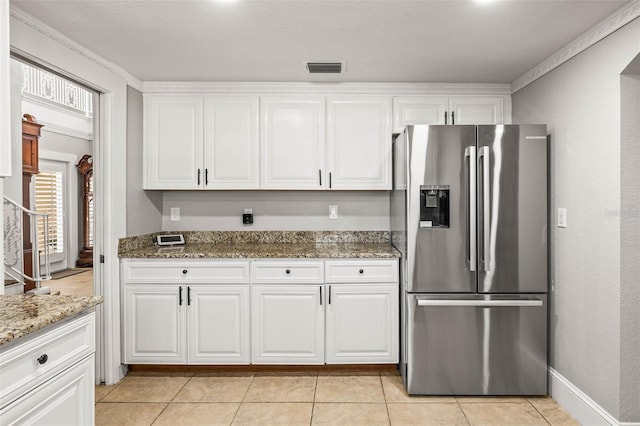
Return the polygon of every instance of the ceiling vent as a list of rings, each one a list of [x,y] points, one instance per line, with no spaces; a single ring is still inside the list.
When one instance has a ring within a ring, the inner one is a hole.
[[[344,62],[307,62],[306,67],[309,73],[314,74],[337,74],[344,73],[346,69]]]

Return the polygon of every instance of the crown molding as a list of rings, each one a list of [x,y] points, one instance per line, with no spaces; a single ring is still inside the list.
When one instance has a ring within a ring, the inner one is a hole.
[[[284,82],[280,83],[260,82],[179,82],[145,81],[142,86],[144,93],[225,93],[296,94],[344,94],[429,95],[441,94],[452,95],[485,95],[502,96],[511,94],[511,86],[507,84],[472,84],[438,83],[345,83],[338,84],[326,83],[308,83]]]
[[[512,93],[514,93],[543,76],[614,32],[634,20],[640,17],[640,0],[637,0],[622,8],[596,26],[579,37],[535,67],[514,81],[511,86]]]
[[[126,81],[129,86],[141,91],[143,86],[141,81],[122,68],[111,62],[103,58],[60,33],[51,27],[13,5],[10,5],[10,16],[57,43],[92,62],[121,77]]]

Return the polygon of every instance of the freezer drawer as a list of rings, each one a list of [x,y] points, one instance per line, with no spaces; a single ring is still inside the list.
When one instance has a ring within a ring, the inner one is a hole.
[[[547,395],[547,296],[543,294],[519,295],[461,295],[457,294],[421,295],[408,294],[406,302],[407,306],[406,314],[408,346],[407,351],[407,367],[405,384],[409,394],[442,395]]]

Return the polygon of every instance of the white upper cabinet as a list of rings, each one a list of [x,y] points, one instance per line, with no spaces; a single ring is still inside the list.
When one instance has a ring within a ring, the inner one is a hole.
[[[190,95],[178,96],[145,94],[145,163],[146,167],[144,189],[257,189],[259,185],[258,172],[258,96],[206,96]]]
[[[204,187],[208,189],[255,189],[259,187],[259,166],[258,123],[259,119],[258,110],[258,96],[225,96],[223,97],[205,97],[204,104]]]
[[[144,134],[144,154],[145,162],[144,189],[196,189],[202,181],[203,119],[203,96],[195,96],[145,95],[144,102],[145,129]]]
[[[453,97],[441,96],[408,96],[406,97],[395,97],[393,101],[394,116],[393,123],[393,132],[400,132],[406,125],[417,124],[501,124],[505,123],[504,110],[504,96],[457,96]]]
[[[481,97],[459,96],[449,98],[449,107],[451,115],[451,120],[448,124],[504,124],[503,109],[503,98],[499,97]]]
[[[327,97],[327,157],[328,189],[359,190],[384,190],[391,189],[391,97],[371,97],[360,96],[356,97]]]
[[[285,97],[260,97],[260,118],[261,159],[260,164],[262,189],[299,189],[316,190],[325,188],[324,168],[325,162],[325,101],[323,96],[289,96]]]

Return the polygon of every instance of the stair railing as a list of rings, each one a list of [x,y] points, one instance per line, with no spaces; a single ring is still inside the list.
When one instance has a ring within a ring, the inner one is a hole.
[[[49,254],[50,250],[48,214],[29,210],[6,196],[3,196],[4,222],[4,256],[5,274],[11,279],[24,285],[25,280],[33,281],[37,287],[31,293],[42,294],[49,294],[49,289],[41,286],[42,281],[51,280]],[[23,243],[24,239],[23,224],[26,216],[30,222],[30,239],[33,251],[32,266],[33,276],[25,275],[24,266]],[[43,244],[40,244],[40,237],[38,231],[38,225],[42,226],[44,238]]]

